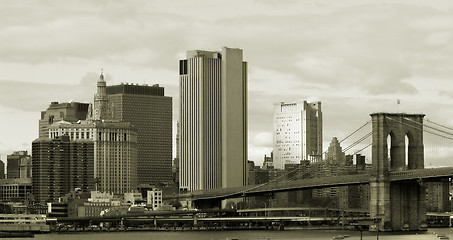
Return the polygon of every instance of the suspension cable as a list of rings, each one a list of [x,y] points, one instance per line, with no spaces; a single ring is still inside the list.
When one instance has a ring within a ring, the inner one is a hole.
[[[448,129],[453,131],[453,128],[448,127],[435,122],[431,121],[428,119],[426,119],[426,121],[434,124],[441,127]]]
[[[396,120],[389,117],[385,117],[388,118],[390,120],[397,122],[410,127],[417,128],[415,129],[421,130],[434,135],[445,138],[446,139],[453,140],[453,138],[448,137],[431,131],[425,130],[427,129],[416,127],[418,126],[410,125],[401,121]]]
[[[355,142],[348,146],[344,148],[345,149],[341,152],[345,152],[349,150],[357,145],[372,135],[372,132],[367,133],[366,135],[359,139],[355,141]]]
[[[341,143],[348,138],[360,130],[371,122],[371,120],[368,120],[367,122],[353,132],[346,137],[340,141],[338,142]]]
[[[415,123],[431,129],[435,130],[448,135],[452,135],[453,137],[453,133],[450,133],[443,130],[441,130],[437,128],[424,124],[420,123],[408,118],[403,118],[405,119]]]

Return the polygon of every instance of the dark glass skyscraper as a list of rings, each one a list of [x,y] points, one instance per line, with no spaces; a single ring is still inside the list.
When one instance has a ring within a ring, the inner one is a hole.
[[[172,182],[172,98],[164,95],[164,88],[157,85],[150,86],[144,85],[120,84],[122,85],[107,86],[107,90],[110,112],[113,119],[130,123],[137,129],[137,138],[138,160],[137,164],[138,184],[157,184],[161,182]]]

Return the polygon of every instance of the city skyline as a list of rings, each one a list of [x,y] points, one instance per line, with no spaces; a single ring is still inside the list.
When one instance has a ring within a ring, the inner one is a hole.
[[[0,147],[1,159],[6,163],[6,156],[14,151],[31,149],[31,143],[38,135],[39,113],[53,101],[64,102],[91,102],[100,68],[105,69],[107,83],[111,85],[123,82],[162,85],[173,99],[173,142],[176,135],[176,122],[179,117],[178,76],[178,60],[183,58],[187,50],[200,49],[216,49],[220,46],[236,47],[244,50],[244,60],[249,63],[249,95],[248,99],[249,119],[249,159],[260,164],[265,154],[269,155],[272,148],[272,130],[273,104],[282,101],[291,102],[303,99],[323,102],[324,151],[333,137],[341,139],[370,119],[371,112],[390,112],[425,113],[426,118],[453,127],[453,119],[448,118],[453,112],[453,86],[449,83],[453,75],[453,16],[453,3],[446,1],[413,1],[409,4],[404,1],[326,1],[320,2],[302,1],[274,2],[262,0],[213,5],[205,1],[168,3],[133,1],[121,3],[111,1],[62,3],[54,2],[27,3],[14,1],[3,1],[0,25],[5,30],[0,32],[2,47],[0,57]]]

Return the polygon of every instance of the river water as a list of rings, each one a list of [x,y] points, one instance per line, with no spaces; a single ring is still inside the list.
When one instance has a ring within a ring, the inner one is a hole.
[[[42,240],[97,240],[113,240],[117,239],[126,240],[191,240],[224,240],[228,239],[251,240],[320,240],[318,239],[332,240],[336,236],[350,236],[346,240],[360,240],[360,232],[352,231],[324,230],[296,230],[270,231],[252,230],[250,231],[196,231],[192,232],[188,231],[166,232],[159,232],[155,231],[151,232],[106,232],[84,233],[62,233],[40,234],[35,235],[35,239]],[[379,233],[379,240],[437,240],[436,233],[448,236],[453,240],[453,229],[447,228],[439,228],[435,229],[429,229],[429,231],[420,233]],[[372,240],[377,239],[376,232],[363,232],[363,240]]]

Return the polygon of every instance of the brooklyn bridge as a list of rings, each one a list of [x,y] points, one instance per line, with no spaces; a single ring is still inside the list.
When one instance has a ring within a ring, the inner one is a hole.
[[[369,168],[358,171],[352,171],[326,176],[320,176],[312,171],[303,172],[304,176],[300,177],[300,169],[295,169],[293,174],[299,177],[279,179],[258,185],[250,185],[242,187],[207,190],[194,192],[177,196],[168,196],[167,200],[172,198],[189,199],[200,209],[213,208],[220,208],[223,200],[247,198],[279,193],[327,187],[369,185],[369,200],[365,209],[369,209],[369,218],[376,220],[379,231],[408,230],[417,230],[426,229],[426,182],[453,177],[453,167],[449,167],[449,161],[437,159],[439,150],[431,150],[437,146],[425,148],[424,136],[428,136],[430,142],[435,142],[441,140],[452,143],[453,135],[450,128],[424,119],[425,114],[385,113],[372,113],[371,120],[353,132],[348,137],[353,135],[371,124],[371,130],[354,141],[345,150],[360,147],[355,153],[362,152],[370,149],[370,155],[371,163]],[[425,167],[425,159],[433,159],[444,166]]]

